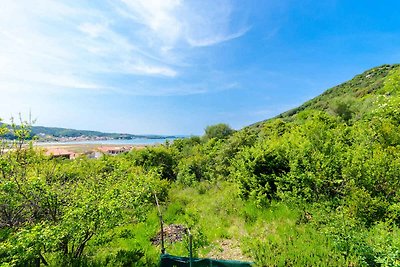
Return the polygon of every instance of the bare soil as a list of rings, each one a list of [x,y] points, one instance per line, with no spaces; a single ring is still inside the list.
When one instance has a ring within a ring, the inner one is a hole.
[[[185,226],[178,224],[173,224],[165,226],[164,227],[164,242],[172,243],[182,241],[185,235],[186,235],[187,229]],[[151,241],[153,245],[157,245],[161,244],[161,231],[157,233],[158,234],[149,241]]]

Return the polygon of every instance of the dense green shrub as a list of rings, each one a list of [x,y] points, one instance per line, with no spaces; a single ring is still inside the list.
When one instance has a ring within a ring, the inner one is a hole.
[[[162,146],[147,148],[144,149],[131,151],[128,157],[134,165],[143,167],[144,171],[154,171],[160,174],[161,178],[171,180],[175,180],[176,176],[175,170],[176,163],[174,158],[170,150],[166,147]]]
[[[223,123],[219,123],[219,124],[208,126],[206,127],[204,137],[205,140],[208,140],[213,138],[218,139],[224,139],[229,137],[235,131],[228,125]]]
[[[270,200],[276,198],[279,177],[289,171],[289,167],[288,162],[284,155],[279,151],[275,150],[269,146],[261,144],[259,144],[242,151],[238,154],[233,166],[234,170],[233,174],[241,189],[242,196],[246,199],[251,199],[261,204],[265,204]]]

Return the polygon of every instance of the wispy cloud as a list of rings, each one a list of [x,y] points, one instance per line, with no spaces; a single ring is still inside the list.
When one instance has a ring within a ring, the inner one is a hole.
[[[245,34],[250,29],[245,25],[236,29],[231,27],[232,3],[224,0],[199,2],[178,0],[121,0],[114,2],[79,2],[43,0],[37,1],[23,1],[3,0],[0,12],[0,91],[5,92],[19,86],[25,90],[30,87],[32,90],[65,89],[97,90],[102,91],[121,86],[121,80],[144,80],[153,79],[151,96],[155,93],[164,94],[163,80],[184,76],[188,69],[198,64],[190,60],[197,47],[211,46],[237,38]],[[186,85],[188,94],[202,92],[207,89],[198,90]],[[142,89],[139,93],[147,95]],[[136,90],[133,85],[130,90]]]
[[[123,65],[122,69],[120,71],[124,73],[131,74],[160,75],[169,77],[173,77],[177,76],[178,72],[173,69],[168,67],[157,66],[153,66],[148,64],[142,63],[138,63],[134,64],[129,64]]]
[[[143,24],[147,28],[145,31],[148,36],[147,30],[153,32],[151,42],[158,42],[154,40],[157,40],[161,43],[160,50],[170,50],[180,42],[185,42],[191,46],[210,46],[237,38],[245,34],[250,28],[246,26],[239,29],[230,29],[232,8],[230,1],[199,1],[196,5],[193,1],[167,0],[122,0],[128,10],[118,7],[120,14],[129,18],[135,23]]]
[[[241,29],[240,31],[230,34],[222,34],[211,36],[207,38],[201,39],[193,39],[189,37],[187,40],[190,45],[197,47],[209,46],[228,41],[234,39],[238,38],[244,35],[250,28],[249,27],[247,28]]]

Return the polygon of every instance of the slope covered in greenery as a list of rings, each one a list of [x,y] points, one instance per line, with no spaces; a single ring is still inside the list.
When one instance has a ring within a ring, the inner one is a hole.
[[[350,119],[350,116],[357,118],[360,118],[365,113],[371,112],[375,106],[373,102],[378,97],[385,94],[391,94],[391,90],[387,88],[383,88],[386,80],[393,79],[387,75],[393,76],[398,70],[400,66],[399,64],[395,64],[391,65],[384,65],[370,69],[361,74],[357,75],[352,79],[346,82],[327,90],[322,94],[306,102],[300,106],[291,110],[285,112],[272,119],[267,120],[253,124],[252,126],[260,126],[264,122],[279,118],[286,120],[290,120],[295,115],[304,110],[317,110],[324,111],[333,115],[340,115],[346,119]]]
[[[382,66],[369,71],[305,104],[303,108],[274,119],[235,132],[223,124],[207,127],[204,136],[177,140],[160,146],[134,151],[115,157],[104,157],[98,160],[82,158],[73,161],[48,158],[32,148],[24,150],[17,145],[27,137],[27,131],[18,131],[14,151],[2,151],[0,157],[0,263],[4,266],[24,266],[46,264],[53,266],[157,266],[160,247],[152,244],[151,239],[157,235],[159,224],[153,195],[157,194],[161,203],[165,224],[181,224],[191,229],[194,236],[194,250],[196,256],[252,260],[256,266],[400,266],[400,68],[396,66]],[[182,242],[166,243],[168,254],[188,255],[186,238]],[[0,134],[5,134],[8,130],[2,127]]]

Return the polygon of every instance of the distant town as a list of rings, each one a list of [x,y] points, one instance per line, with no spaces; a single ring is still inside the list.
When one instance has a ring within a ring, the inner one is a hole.
[[[78,136],[65,136],[57,137],[49,135],[47,135],[43,133],[41,133],[34,135],[36,136],[38,141],[43,142],[74,142],[93,141],[113,140],[115,140],[116,138],[105,136],[84,136],[86,135]],[[116,139],[120,139],[121,138],[119,138]]]

